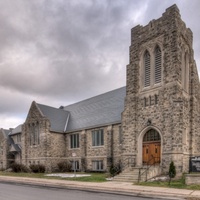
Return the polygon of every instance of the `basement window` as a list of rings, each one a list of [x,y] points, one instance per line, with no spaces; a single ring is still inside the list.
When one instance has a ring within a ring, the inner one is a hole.
[[[95,160],[97,161],[92,161],[92,167],[93,171],[103,171],[103,160]]]

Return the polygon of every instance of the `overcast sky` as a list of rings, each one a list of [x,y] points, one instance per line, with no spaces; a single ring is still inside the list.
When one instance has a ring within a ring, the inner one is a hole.
[[[126,66],[129,60],[130,32],[131,28],[139,24],[146,25],[150,20],[160,18],[165,9],[175,3],[179,7],[182,18],[193,32],[194,40],[195,59],[200,72],[200,2],[199,0],[81,0],[0,0],[0,92],[1,96],[0,101],[0,128],[13,128],[25,121],[28,111],[33,100],[39,103],[49,105],[55,107],[64,106],[126,85]]]

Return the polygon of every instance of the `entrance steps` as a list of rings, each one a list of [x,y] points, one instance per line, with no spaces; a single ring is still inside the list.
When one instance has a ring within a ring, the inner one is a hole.
[[[113,181],[126,182],[131,182],[136,183],[148,180],[149,179],[159,175],[160,173],[160,167],[156,166],[151,168],[150,167],[147,171],[147,167],[136,167],[124,170],[124,171],[117,175],[113,178]],[[140,172],[140,177],[139,175]]]
[[[138,182],[139,168],[138,169],[136,168],[133,169],[124,171],[117,175],[113,178],[113,181],[126,182],[134,182],[134,183]]]

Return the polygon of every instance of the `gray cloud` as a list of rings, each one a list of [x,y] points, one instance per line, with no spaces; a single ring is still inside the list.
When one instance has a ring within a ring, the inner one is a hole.
[[[91,0],[55,0],[36,0],[32,1],[18,0],[14,1],[9,0],[5,1],[0,1],[1,12],[0,13],[0,39],[1,43],[0,50],[0,91],[3,97],[0,103],[1,114],[0,115],[0,127],[9,127],[16,123],[16,126],[24,120],[32,100],[42,103],[58,107],[64,105],[126,85],[126,66],[129,61],[130,29],[138,24],[146,25],[151,19],[160,17],[166,8],[176,3],[180,9],[183,20],[186,21],[187,26],[191,28],[194,33],[194,47],[196,52],[195,56],[198,66],[200,66],[200,40],[197,35],[200,31],[200,27],[196,25],[200,17],[199,10],[200,6],[198,0],[189,1],[175,0],[165,1],[160,4],[160,0],[145,0],[141,1],[133,0],[103,0],[99,1]]]

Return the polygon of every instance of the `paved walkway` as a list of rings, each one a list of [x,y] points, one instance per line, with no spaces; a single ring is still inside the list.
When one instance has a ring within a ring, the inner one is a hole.
[[[111,181],[98,183],[88,182],[69,181],[65,180],[47,179],[34,178],[18,177],[0,176],[0,182],[7,182],[17,184],[15,183],[21,184],[25,184],[52,187],[62,188],[75,189],[93,191],[98,191],[121,194],[126,194],[136,196],[151,197],[158,198],[179,199],[187,199],[196,200],[196,199],[200,200],[200,191],[196,190],[176,189],[171,188],[153,187],[145,186],[133,185],[132,183]]]

